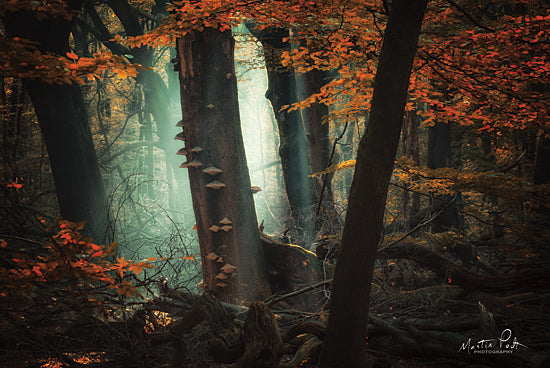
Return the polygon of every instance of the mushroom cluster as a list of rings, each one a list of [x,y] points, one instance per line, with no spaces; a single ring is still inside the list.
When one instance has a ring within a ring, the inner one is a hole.
[[[210,226],[209,230],[213,232],[217,232],[221,230],[222,230],[226,232],[230,231],[232,228],[232,221],[231,221],[226,217],[223,218],[223,219],[219,221],[219,225],[220,224],[223,226],[214,225]]]
[[[215,286],[222,287],[226,287],[230,284],[228,282],[233,275],[236,273],[237,267],[231,264],[226,262],[222,257],[211,251],[206,257],[209,261],[216,262],[224,265],[220,268],[220,272],[215,277],[217,281]]]
[[[201,146],[196,146],[190,149],[186,147],[180,149],[175,153],[178,155],[183,155],[187,156],[187,161],[183,163],[178,167],[182,168],[191,168],[189,167],[198,168],[204,165],[195,157],[191,157],[191,154],[198,154],[204,150]],[[186,137],[184,132],[179,132],[173,139],[178,140],[186,141]],[[187,123],[183,120],[181,120],[175,125],[178,127],[184,128]]]

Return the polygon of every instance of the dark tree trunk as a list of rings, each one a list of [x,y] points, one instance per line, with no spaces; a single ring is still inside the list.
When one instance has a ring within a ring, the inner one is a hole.
[[[487,212],[488,213],[490,222],[492,222],[492,228],[489,233],[488,236],[493,239],[501,237],[504,235],[505,230],[502,224],[502,212],[499,207],[499,197],[487,195],[485,196]],[[492,136],[491,133],[485,133],[481,135],[481,152],[482,154],[479,166],[482,171],[495,170],[497,166],[496,163],[496,159],[494,143],[496,136]]]
[[[308,147],[309,157],[311,164],[311,170],[313,173],[325,170],[329,164],[330,149],[329,134],[329,126],[328,121],[322,119],[327,118],[328,112],[328,106],[314,102],[310,107],[301,110],[302,118],[308,140]],[[321,87],[326,83],[327,73],[319,70],[313,70],[307,73],[296,75],[296,80],[298,100],[302,101],[314,94],[319,92]],[[330,196],[330,183],[327,183],[325,195]],[[316,194],[320,195],[320,185],[315,184]]]
[[[368,348],[367,332],[370,292],[374,262],[381,235],[387,192],[401,131],[411,69],[427,0],[394,0],[386,30],[374,85],[374,90],[370,114],[366,132],[359,145],[355,172],[349,196],[347,214],[343,233],[340,256],[337,263],[333,282],[334,288],[325,344],[321,356],[321,367],[338,367],[345,368],[366,367],[368,358],[366,352]]]
[[[51,85],[38,80],[24,80],[24,84],[34,106],[49,156],[61,214],[64,219],[72,221],[88,221],[87,229],[97,242],[108,241],[107,224],[108,214],[106,196],[88,122],[87,114],[79,85]],[[8,33],[11,37],[17,36],[39,42],[40,51],[57,53],[63,55],[69,51],[69,36],[74,22],[59,17],[37,20],[31,12],[18,12],[6,15],[2,20]],[[76,10],[80,9],[82,1],[66,1],[70,8]]]
[[[428,141],[428,167],[432,169],[451,167],[452,163],[452,150],[451,127],[449,124],[436,122],[434,126],[429,128]],[[436,233],[446,231],[452,228],[456,229],[460,229],[460,218],[456,207],[453,205],[443,211],[432,223],[432,232]],[[445,196],[443,200],[450,201],[453,199]]]
[[[309,107],[301,110],[301,115],[308,140],[308,150],[312,173],[320,172],[326,169],[330,164],[331,146],[330,148],[328,115],[329,111],[327,104],[314,103]],[[296,75],[297,95],[300,102],[314,94],[319,92],[322,86],[327,83],[330,77],[328,72],[315,69],[307,73]],[[322,211],[324,215],[325,221],[331,221],[331,217],[335,212],[333,204],[333,198],[331,182],[332,175],[317,176],[314,180],[314,186],[316,197],[321,205],[316,207],[317,216]]]
[[[213,29],[207,29],[202,32],[191,33],[177,40],[177,49],[180,62],[180,74],[183,132],[188,162],[200,161],[201,167],[188,167],[194,209],[201,252],[204,281],[207,289],[216,289],[222,300],[229,301],[253,300],[266,297],[269,292],[255,211],[239,119],[237,85],[234,70],[234,41],[230,32],[220,32]],[[226,230],[212,231],[212,226],[224,227],[220,221],[226,217],[232,222]],[[223,172],[213,175],[202,172],[207,167],[219,167]],[[205,186],[215,181],[222,182],[226,186],[216,190]],[[227,263],[236,266],[236,272],[220,269]],[[190,152],[197,145],[204,149],[199,152]],[[222,258],[207,257],[211,252]]]
[[[184,189],[186,178],[177,170],[179,163],[174,153],[179,148],[172,138],[177,132],[174,127],[175,123],[170,113],[170,90],[160,75],[152,69],[140,70],[136,81],[143,86],[144,102],[144,108],[145,112],[152,115],[156,124],[160,145],[165,152],[167,165],[166,164],[167,176],[175,178],[176,186],[180,196],[185,198],[184,202],[188,203],[187,193]],[[95,14],[94,21],[95,28],[101,28],[101,41],[114,52],[120,55],[129,54],[134,55],[131,61],[149,67],[153,67],[153,49],[148,47],[141,47],[130,50],[126,50],[117,44],[108,43],[112,36],[97,15],[93,6],[89,5],[87,9],[90,14]],[[131,36],[136,36],[144,33],[143,27],[139,20],[138,11],[126,0],[108,0],[108,4],[120,20],[127,34]],[[162,12],[162,7],[157,7],[157,12]],[[169,75],[174,72],[168,71]]]
[[[418,123],[418,116],[416,110],[411,111],[407,111],[405,115],[403,133],[403,141],[404,155],[416,165],[418,166],[419,164]],[[405,191],[403,199],[404,211],[404,217],[405,229],[408,230],[416,225],[411,225],[411,218],[419,211],[420,203],[420,197],[419,193]]]
[[[544,133],[538,140],[535,160],[534,177],[534,184],[548,184],[550,181],[550,139]]]
[[[550,181],[550,139],[544,134],[538,139],[534,172],[534,184],[541,185],[547,185]],[[540,229],[546,229],[550,228],[550,204],[544,200],[534,200],[534,210],[537,215],[536,219],[536,223]],[[548,241],[542,236],[541,242],[544,244]],[[534,234],[544,233],[537,229],[535,229]]]
[[[279,155],[281,159],[285,187],[291,211],[300,240],[307,246],[312,239],[316,226],[313,216],[316,204],[315,191],[311,176],[311,170],[308,152],[308,142],[300,110],[286,111],[280,111],[283,106],[291,105],[299,101],[297,93],[296,79],[293,68],[286,68],[281,65],[280,56],[282,52],[290,47],[288,43],[283,43],[282,39],[289,36],[288,30],[280,28],[259,32],[250,26],[250,32],[262,42],[268,76],[268,89],[265,97],[270,100],[273,109],[279,132]]]
[[[142,161],[143,159],[142,165],[137,165],[145,168],[146,181],[143,185],[139,187],[141,194],[145,195],[146,198],[154,199],[155,195],[154,196],[153,180],[154,174],[153,145],[152,147],[153,139],[153,124],[150,113],[145,112],[139,112],[140,132],[140,140],[146,142],[150,142],[151,144],[142,148],[143,152]]]

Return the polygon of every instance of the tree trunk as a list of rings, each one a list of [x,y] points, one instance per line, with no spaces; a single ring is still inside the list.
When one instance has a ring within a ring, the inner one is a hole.
[[[404,155],[416,165],[419,165],[418,123],[418,116],[416,110],[411,111],[407,111],[405,117],[404,122],[403,141]],[[404,207],[404,218],[405,230],[409,230],[416,225],[411,225],[411,218],[419,211],[420,203],[420,194],[415,192],[404,191],[403,203]]]
[[[543,133],[539,138],[537,143],[537,147],[534,171],[534,184],[539,185],[547,185],[550,181],[550,138]],[[533,232],[538,235],[542,244],[544,244],[548,241],[545,238],[546,231],[541,229],[550,229],[550,204],[544,200],[533,200],[533,209],[536,215],[535,220],[536,227]]]
[[[49,156],[61,214],[64,219],[72,221],[87,221],[87,231],[98,242],[108,241],[107,228],[108,213],[106,196],[88,122],[87,114],[79,85],[53,85],[37,80],[24,80],[24,84],[34,106]],[[2,20],[8,33],[12,37],[18,36],[38,42],[40,50],[44,52],[51,52],[63,55],[69,51],[69,37],[73,22],[61,17],[37,20],[31,12],[19,12],[6,14]],[[80,9],[82,1],[66,1],[70,8],[76,10]]]
[[[331,149],[330,148],[328,115],[329,111],[327,104],[315,103],[309,107],[301,110],[301,116],[306,132],[309,158],[312,173],[320,172],[327,169],[330,164]],[[323,223],[334,221],[334,214],[338,212],[334,208],[331,180],[333,175],[328,174],[314,177],[314,183],[315,194],[318,200],[315,211],[317,218],[322,212],[322,219],[317,219],[320,223],[316,226],[316,230],[322,227]],[[328,72],[315,69],[309,72],[295,75],[296,81],[298,100],[303,101],[312,95],[319,92],[322,86],[327,83],[330,77]]]
[[[314,173],[325,170],[329,165],[330,148],[329,145],[329,126],[328,121],[322,121],[328,114],[328,106],[318,103],[314,103],[309,107],[301,110],[301,114],[303,122],[308,140],[308,146],[309,158],[311,165],[311,171]],[[326,83],[327,73],[319,70],[314,70],[303,74],[296,74],[296,83],[298,100],[302,101],[314,94],[319,92],[321,87]],[[328,181],[325,188],[325,196],[330,199],[332,194],[330,184]],[[321,185],[316,183],[315,186],[317,197],[320,193]]]
[[[173,121],[170,111],[170,92],[168,87],[161,76],[153,69],[139,70],[139,74],[135,81],[143,86],[144,102],[144,111],[152,115],[155,121],[160,144],[166,155],[166,172],[172,171],[176,180],[176,191],[186,200],[180,202],[189,203],[187,191],[183,189],[187,183],[185,178],[177,169],[179,164],[174,154],[178,148],[176,143],[172,138],[177,132],[174,127],[176,121]],[[139,20],[138,11],[126,0],[108,0],[108,4],[121,22],[127,34],[131,36],[138,36],[144,33],[143,27]],[[142,47],[129,50],[122,49],[117,44],[111,47],[112,51],[120,55],[129,54],[134,55],[131,61],[149,67],[153,67],[153,49],[149,47]],[[112,37],[97,15],[93,25],[102,28],[102,42],[109,46],[109,41]],[[92,14],[96,12],[91,5],[87,8]],[[169,78],[172,71],[167,71]],[[162,10],[160,7],[157,11]]]
[[[544,132],[539,139],[537,143],[537,147],[535,160],[534,175],[534,184],[548,184],[550,181],[550,139]]]
[[[249,30],[262,43],[268,75],[268,89],[265,97],[270,100],[277,123],[279,134],[279,153],[282,165],[284,182],[292,217],[294,219],[298,241],[307,247],[312,240],[316,226],[313,216],[316,204],[315,191],[311,174],[311,170],[308,153],[308,142],[300,111],[296,110],[289,112],[285,110],[281,111],[282,107],[298,102],[296,81],[294,71],[291,67],[287,69],[281,65],[280,56],[282,51],[290,48],[289,43],[283,43],[282,39],[289,36],[288,30],[279,28],[259,32],[250,25]]]
[[[436,122],[434,126],[429,128],[428,141],[428,167],[432,169],[451,167],[452,153],[451,126],[446,123]],[[454,206],[451,206],[446,209],[436,218],[432,224],[432,232],[436,233],[446,231],[452,228],[456,229],[460,229],[460,220],[458,212]],[[453,198],[445,197],[444,196],[443,200],[449,201]]]
[[[201,162],[201,167],[188,167],[194,209],[201,252],[204,282],[207,289],[216,289],[223,301],[250,301],[268,296],[269,292],[255,211],[239,119],[237,87],[234,69],[234,41],[230,32],[220,32],[210,28],[200,32],[193,32],[177,40],[177,49],[180,62],[180,75],[183,133],[188,162]],[[212,175],[202,172],[207,167],[219,167],[223,172]],[[212,182],[222,183],[226,186],[219,189],[207,187]],[[232,222],[229,226],[219,222],[226,217]],[[222,268],[226,263],[237,267],[234,272],[228,267]],[[203,150],[199,152],[191,152],[192,148],[200,146]],[[211,227],[228,226],[224,230]],[[215,259],[210,253],[220,257]]]
[[[374,91],[367,130],[360,143],[357,156],[356,167],[350,193],[340,253],[334,276],[334,289],[325,343],[321,357],[321,367],[337,367],[356,368],[368,366],[366,351],[368,347],[367,332],[370,292],[374,262],[381,235],[387,192],[401,131],[411,69],[427,0],[394,0],[386,30],[374,85]]]

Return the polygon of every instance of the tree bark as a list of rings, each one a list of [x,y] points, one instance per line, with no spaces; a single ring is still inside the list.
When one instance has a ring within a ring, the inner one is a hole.
[[[452,153],[451,127],[448,123],[436,122],[434,126],[429,128],[428,141],[428,167],[432,169],[451,167]],[[452,228],[456,229],[460,229],[460,220],[458,212],[456,208],[453,206],[444,210],[432,224],[432,231],[434,233],[447,231]],[[448,197],[443,197],[442,200],[449,201],[452,199]]]
[[[550,139],[544,132],[539,139],[537,143],[537,148],[535,160],[534,175],[534,184],[548,184],[550,181]]]
[[[174,129],[175,122],[170,112],[170,92],[168,87],[161,76],[153,69],[139,70],[136,82],[143,86],[144,104],[145,113],[152,115],[155,121],[160,144],[166,155],[166,169],[170,178],[172,172],[176,180],[177,191],[181,197],[186,199],[181,202],[189,203],[187,191],[182,189],[187,185],[185,178],[177,169],[179,164],[174,154],[178,148],[172,137],[178,132]],[[88,12],[92,17],[95,27],[100,29],[101,41],[114,52],[120,55],[131,54],[134,58],[130,61],[149,67],[153,67],[153,49],[145,46],[128,50],[118,44],[110,42],[111,35],[95,11],[93,5],[89,4],[87,8]],[[121,22],[127,34],[131,36],[141,35],[145,32],[142,25],[139,21],[139,12],[126,0],[108,0],[108,4]],[[169,78],[172,71],[168,71]],[[170,203],[171,208],[176,208]],[[157,11],[163,11],[161,7]]]
[[[418,123],[418,116],[416,110],[406,112],[404,121],[403,142],[404,155],[416,165],[418,166],[419,164]],[[414,192],[404,191],[403,201],[404,209],[404,218],[405,230],[409,230],[415,226],[411,222],[411,218],[419,211],[420,203],[420,198],[419,194]]]
[[[268,76],[268,89],[265,96],[271,102],[279,132],[279,153],[282,165],[284,182],[292,217],[295,223],[296,231],[300,239],[295,239],[307,247],[312,238],[316,227],[313,218],[316,201],[308,153],[308,142],[300,111],[296,110],[291,111],[281,110],[283,106],[291,105],[299,101],[298,98],[295,74],[292,67],[286,68],[281,65],[280,56],[283,50],[290,49],[290,44],[281,42],[283,38],[289,35],[288,30],[279,28],[262,31],[256,31],[252,25],[248,27],[251,33],[262,42]]]
[[[341,252],[334,275],[334,286],[327,332],[321,357],[321,367],[339,367],[356,368],[368,366],[367,347],[367,333],[370,292],[374,262],[381,235],[387,192],[399,140],[412,65],[427,0],[394,0],[386,30],[374,85],[373,97],[367,130],[360,143],[357,156],[356,167],[348,201],[347,214],[342,239]]]
[[[308,142],[308,150],[312,173],[323,171],[329,166],[330,151],[329,130],[329,125],[327,120],[323,121],[329,113],[328,106],[318,103],[314,103],[309,107],[305,108],[300,111]],[[319,92],[321,87],[325,84],[328,77],[328,73],[320,70],[313,70],[309,72],[295,75],[298,101],[303,101],[312,95]],[[325,184],[324,195],[328,200],[332,200],[332,192],[330,180]],[[317,198],[321,195],[321,190],[322,182],[314,183]]]
[[[34,106],[47,150],[52,169],[61,215],[64,219],[72,221],[87,221],[87,231],[98,243],[108,241],[107,226],[108,213],[106,195],[89,126],[87,113],[79,85],[53,85],[37,80],[24,80],[23,82]],[[2,20],[9,35],[29,39],[39,43],[39,49],[44,52],[51,52],[63,55],[69,51],[69,36],[74,22],[61,17],[37,19],[32,12],[20,11],[3,16]],[[72,10],[81,9],[82,1],[65,1]]]
[[[547,185],[550,181],[550,138],[543,133],[539,138],[537,145],[533,180],[535,185]],[[545,231],[541,231],[540,229],[546,229],[550,228],[550,205],[548,201],[534,200],[533,209],[536,215],[534,220],[535,226],[534,233],[538,235],[542,244],[546,243],[545,236],[541,236],[537,234],[545,234]]]
[[[193,32],[177,40],[177,49],[180,62],[180,74],[183,132],[188,162],[199,161],[203,166],[188,168],[194,209],[201,252],[204,283],[207,289],[215,289],[223,301],[249,301],[267,297],[270,293],[267,280],[256,215],[240,125],[237,95],[237,86],[234,70],[234,40],[229,32],[222,32],[212,29],[206,29],[202,32]],[[225,226],[219,222],[226,217],[232,222],[226,232],[220,229],[216,232],[210,228],[214,225],[220,227]],[[213,176],[206,174],[202,170],[209,167],[215,167],[224,171]],[[224,272],[220,269],[227,263],[236,266],[236,272]],[[214,181],[222,182],[226,186],[219,189],[205,187]],[[197,145],[204,149],[199,152],[190,152]],[[207,257],[211,252],[222,258]]]

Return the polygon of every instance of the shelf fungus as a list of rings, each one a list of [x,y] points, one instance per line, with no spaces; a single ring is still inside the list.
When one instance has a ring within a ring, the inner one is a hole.
[[[198,146],[193,147],[190,151],[190,152],[195,153],[199,153],[203,151],[203,148]]]
[[[226,282],[220,281],[216,283],[216,286],[220,287],[224,288],[222,287],[227,287],[229,284]]]
[[[251,189],[250,187],[252,194],[255,194],[261,191],[262,189],[258,186],[251,186]]]
[[[226,75],[226,79],[230,79],[232,77],[232,73],[227,73]]]
[[[226,225],[230,225],[233,223],[226,217],[224,217],[221,221],[220,219],[220,224]]]
[[[212,166],[207,168],[206,168],[202,170],[203,173],[210,174],[208,175],[214,176],[218,174],[224,172],[220,169]]]
[[[221,229],[220,227],[216,225],[211,225],[213,226],[209,227],[209,230],[213,232],[217,232]]]
[[[228,263],[226,263],[222,268],[221,266],[221,271],[224,273],[229,274],[234,273],[236,270],[238,268]]]
[[[202,164],[202,163],[196,160],[192,160],[194,161],[182,163],[179,167],[182,168],[187,168],[192,167],[197,168],[203,165]]]
[[[177,134],[174,138],[176,140],[183,140],[184,142],[185,138],[184,132],[181,132]]]
[[[219,181],[216,180],[214,181],[207,184],[206,183],[206,187],[218,190],[219,189],[224,188],[226,185],[223,183]]]
[[[212,104],[208,104],[207,107],[209,109],[214,109],[215,106]]]
[[[182,148],[178,150],[176,154],[179,155],[188,155],[189,152],[188,152],[186,148]]]
[[[217,275],[216,274],[216,279],[223,280],[227,280],[228,278],[227,274],[226,274],[222,272]]]
[[[222,230],[226,232],[230,231],[232,228],[232,226],[230,225],[225,225],[221,227]]]
[[[214,261],[218,259],[219,257],[214,252],[210,252],[206,257],[208,259],[212,261]]]
[[[183,120],[180,120],[176,125],[176,127],[183,127],[185,123]]]

